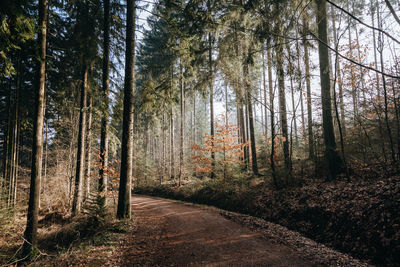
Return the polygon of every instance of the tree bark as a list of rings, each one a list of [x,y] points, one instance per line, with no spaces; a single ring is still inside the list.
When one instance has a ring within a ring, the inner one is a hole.
[[[7,119],[7,125],[5,129],[4,139],[3,154],[3,161],[2,176],[0,182],[0,206],[2,205],[2,201],[6,202],[6,179],[8,172],[7,173],[9,163],[8,158],[9,160],[9,146],[10,141],[9,134],[10,136],[11,112],[11,86],[10,86],[7,99],[6,101]]]
[[[107,176],[105,172],[108,168],[108,121],[109,113],[108,115],[109,97],[108,98],[109,90],[109,61],[110,39],[109,33],[110,21],[110,0],[104,0],[104,26],[103,30],[104,34],[103,45],[103,55],[102,78],[103,101],[101,124],[100,153],[100,158],[101,166],[99,170],[99,192],[105,195],[107,194]]]
[[[35,113],[33,127],[32,161],[31,166],[31,179],[26,229],[24,235],[23,255],[29,257],[32,253],[37,244],[37,236],[39,197],[39,183],[41,175],[42,163],[43,137],[42,135],[43,131],[44,116],[45,94],[45,80],[46,46],[47,0],[39,0],[39,20],[40,30],[38,34],[38,39],[40,47],[39,53],[40,57],[38,76],[38,82],[35,99]]]
[[[289,43],[287,43],[288,63],[288,70],[290,82],[291,99],[292,105],[292,117],[294,129],[295,143],[297,146],[298,142],[297,123],[296,113],[296,109],[297,109],[295,104],[294,93],[293,77],[294,67],[292,61],[291,50],[290,52],[290,47]],[[292,144],[291,147],[293,146]]]
[[[92,101],[92,96],[90,92],[88,95],[87,103],[88,111],[87,125],[86,142],[86,163],[85,186],[85,191],[84,198],[85,200],[89,198],[90,191],[91,177],[91,150],[92,148],[91,143],[92,135],[91,137],[92,131]]]
[[[214,146],[214,112],[213,97],[214,99],[213,92],[213,83],[212,62],[212,38],[211,33],[210,31],[208,35],[209,49],[208,53],[209,75],[209,80],[210,108],[210,134],[212,139],[211,146],[211,165],[212,167],[211,178],[215,177],[215,153],[213,148]]]
[[[384,108],[385,122],[389,139],[389,141],[391,152],[392,162],[396,162],[394,147],[394,145],[391,128],[389,123],[388,108],[388,99],[387,92],[386,79],[384,74],[383,74],[385,70],[384,66],[383,55],[383,48],[384,42],[383,38],[384,38],[382,33],[380,33],[380,46],[379,50],[381,67],[382,77],[382,81],[384,97]],[[379,8],[378,7],[377,13],[378,21],[378,26],[380,30],[382,27],[382,22],[380,16]]]
[[[174,155],[175,151],[174,144],[174,125],[173,110],[171,106],[170,117],[170,177],[171,179],[175,179],[175,168],[174,170],[175,162]]]
[[[249,133],[251,144],[252,168],[254,175],[258,175],[259,174],[258,170],[257,157],[256,145],[255,134],[254,125],[253,110],[251,96],[251,88],[249,78],[249,61],[248,57],[252,54],[248,53],[248,54],[243,65],[244,79],[247,96],[246,94],[246,100],[248,113],[249,121]]]
[[[131,182],[133,159],[133,133],[134,111],[134,92],[135,78],[134,74],[135,54],[135,18],[136,5],[135,0],[127,0],[127,13],[126,36],[125,72],[124,91],[123,129],[122,142],[120,182],[118,200],[117,218],[122,219],[131,217],[131,205],[130,201],[131,197]]]
[[[263,91],[264,99],[263,103],[264,107],[264,130],[265,138],[267,138],[268,134],[268,126],[267,107],[267,90],[266,83],[265,64],[265,56],[264,45],[263,43],[262,52],[262,63],[263,81]]]
[[[272,66],[271,45],[271,41],[270,37],[267,37],[266,46],[267,46],[268,74],[269,97],[270,103],[270,113],[271,135],[271,147],[270,162],[272,174],[273,181],[275,187],[278,187],[278,183],[276,174],[275,169],[275,122],[274,101],[274,90],[272,82]]]
[[[76,164],[75,176],[74,193],[72,205],[72,216],[75,216],[81,212],[82,196],[82,185],[84,177],[85,157],[85,150],[86,124],[86,115],[87,97],[88,75],[88,67],[86,63],[87,62],[83,62],[82,71],[81,91],[80,102],[79,130],[78,131],[78,146]]]
[[[185,120],[184,107],[185,96],[184,87],[184,83],[183,68],[182,57],[180,60],[180,113],[180,150],[179,165],[179,169],[178,184],[180,187],[183,174],[184,162],[184,124]]]
[[[304,55],[305,75],[306,83],[307,97],[306,101],[307,105],[308,133],[309,158],[313,160],[314,160],[315,156],[314,149],[314,142],[312,124],[313,126],[312,109],[311,84],[310,79],[310,66],[309,57],[308,44],[306,38],[306,34],[308,30],[308,20],[304,12],[302,17],[303,27],[303,36],[302,41],[304,49]]]
[[[328,179],[331,180],[335,178],[337,174],[343,171],[343,167],[342,160],[337,152],[332,119],[331,106],[332,108],[331,99],[331,95],[329,63],[329,58],[328,49],[325,44],[327,43],[327,28],[326,5],[326,0],[316,0],[317,6],[317,13],[318,35],[319,38],[318,45],[320,68],[321,95],[322,97],[323,125],[323,131],[325,147],[325,156],[328,167]]]
[[[395,11],[389,0],[385,0],[385,2],[394,18],[395,18],[396,22],[400,25],[400,20]]]
[[[339,90],[339,101],[341,126],[342,136],[346,136],[345,112],[344,107],[343,90],[343,86],[339,59],[337,57],[335,68]],[[336,29],[336,20],[333,6],[331,6],[331,15],[332,21],[333,35],[334,45],[336,50],[338,50],[338,39]]]
[[[278,19],[276,29],[277,34],[275,43],[279,44],[275,46],[276,52],[276,57],[278,85],[279,103],[279,110],[282,138],[283,136],[283,152],[285,164],[285,168],[289,171],[290,167],[289,148],[288,123],[287,125],[287,121],[286,101],[285,86],[285,75],[283,67],[283,62],[284,58],[282,40],[280,36],[282,33],[282,25]],[[279,3],[277,8],[279,9]]]

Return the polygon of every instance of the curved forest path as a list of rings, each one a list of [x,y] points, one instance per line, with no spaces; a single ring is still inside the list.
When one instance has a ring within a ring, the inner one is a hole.
[[[157,198],[134,195],[132,199],[132,206],[136,217],[137,229],[122,241],[120,250],[114,256],[113,265],[128,266],[312,266],[316,265],[302,257],[300,253],[283,244],[267,238],[261,233],[253,231],[239,223],[226,219],[217,209]]]

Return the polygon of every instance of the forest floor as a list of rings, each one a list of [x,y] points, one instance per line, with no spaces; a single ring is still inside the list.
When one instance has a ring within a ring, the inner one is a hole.
[[[297,184],[278,189],[273,188],[269,182],[258,178],[249,179],[235,178],[227,180],[213,179],[188,183],[181,186],[171,185],[154,185],[135,187],[135,193],[180,200],[214,206],[222,209],[249,215],[286,227],[326,246],[350,255],[358,259],[380,266],[400,266],[400,201],[400,175],[388,173],[384,170],[380,171],[377,167],[354,172],[350,179],[342,178],[329,182],[320,179],[297,176],[296,180]]]
[[[132,199],[132,205],[134,214],[133,220],[120,222],[112,221],[102,227],[98,227],[96,232],[89,233],[73,246],[55,247],[52,243],[53,237],[57,237],[57,242],[64,244],[59,240],[70,238],[66,232],[76,232],[79,227],[81,231],[94,223],[82,218],[68,223],[57,230],[58,234],[54,235],[52,230],[46,235],[41,235],[41,245],[39,257],[31,262],[29,266],[344,266],[368,266],[367,264],[320,244],[282,226],[253,217],[223,210],[212,207],[146,196],[134,195]]]
[[[115,250],[108,264],[112,266],[219,266],[366,266],[368,265],[351,257],[328,248],[284,227],[253,217],[225,211],[215,208],[157,198],[133,195],[133,206],[137,226],[134,231],[126,235],[119,248]]]

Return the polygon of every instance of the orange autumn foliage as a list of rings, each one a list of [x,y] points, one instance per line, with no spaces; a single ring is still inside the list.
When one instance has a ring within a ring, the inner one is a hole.
[[[192,162],[195,167],[195,172],[207,173],[212,171],[212,165],[211,152],[219,153],[222,158],[217,162],[225,168],[230,165],[235,164],[242,164],[243,152],[243,148],[249,145],[249,143],[240,143],[239,128],[237,125],[227,122],[225,116],[220,116],[215,123],[215,132],[214,137],[207,133],[204,134],[205,140],[203,144],[192,144]]]

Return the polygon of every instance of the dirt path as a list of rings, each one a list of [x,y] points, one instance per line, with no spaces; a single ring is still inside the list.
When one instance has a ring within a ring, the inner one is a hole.
[[[125,266],[209,266],[314,266],[316,265],[304,259],[299,254],[289,247],[267,239],[260,233],[255,232],[240,224],[227,219],[220,215],[217,210],[206,207],[202,207],[156,198],[140,196],[132,196],[133,209],[137,218],[137,229],[132,235],[122,242],[120,254],[115,260],[113,264]]]

